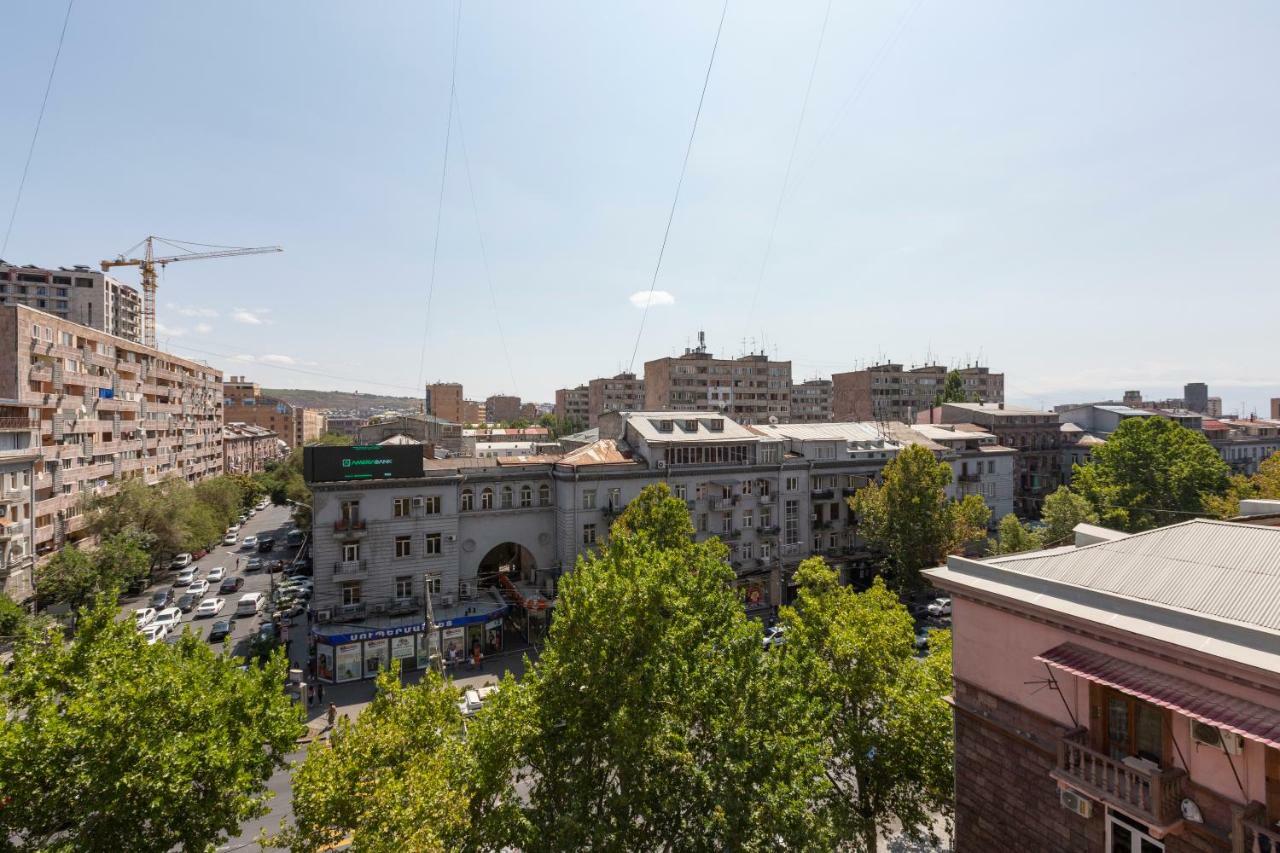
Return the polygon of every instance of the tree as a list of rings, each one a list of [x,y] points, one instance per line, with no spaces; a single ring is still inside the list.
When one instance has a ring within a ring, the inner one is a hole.
[[[195,497],[197,501],[207,507],[212,513],[219,532],[234,523],[245,506],[246,488],[236,477],[252,484],[252,480],[244,475],[211,477],[198,483],[194,486]],[[210,541],[205,538],[204,543]]]
[[[830,849],[829,836],[810,808],[825,792],[817,733],[808,727],[805,695],[784,683],[762,646],[759,625],[749,621],[729,584],[734,579],[719,541],[690,542],[685,505],[651,486],[633,512],[670,521],[670,529],[649,529],[626,510],[603,549],[582,559],[562,583],[551,634],[537,664],[491,714],[502,721],[511,754],[506,764],[528,785],[527,803],[504,845],[528,851],[662,849],[769,849],[792,847]]]
[[[149,569],[150,558],[142,538],[135,532],[126,531],[112,536],[103,541],[92,557],[98,577],[96,592],[125,589],[132,583],[147,576]]]
[[[1194,515],[1206,513],[1205,496],[1220,496],[1227,491],[1229,468],[1203,434],[1161,417],[1124,419],[1103,445],[1093,450],[1090,463],[1075,466],[1071,488],[1090,502],[1104,525],[1134,532],[1180,521]]]
[[[6,594],[0,591],[0,638],[6,639],[14,637],[21,633],[28,623],[30,618],[25,610]]]
[[[827,744],[823,767],[830,784],[814,803],[816,816],[834,826],[840,849],[875,853],[877,835],[897,826],[913,837],[931,836],[933,814],[951,812],[953,742],[951,711],[945,700],[952,688],[949,631],[934,631],[930,636],[930,654],[922,661],[914,657],[913,620],[879,578],[865,594],[839,584],[837,574],[816,556],[803,562],[794,575],[799,588],[795,605],[781,609],[787,639],[780,656],[785,681],[809,702],[813,723]]]
[[[154,851],[210,849],[236,832],[244,820],[265,813],[266,780],[286,763],[285,757],[303,730],[297,709],[282,690],[288,664],[282,653],[265,666],[240,671],[240,659],[219,654],[191,633],[175,645],[146,643],[129,620],[120,621],[113,599],[102,595],[93,607],[82,611],[76,636],[66,644],[56,628],[45,634],[24,636],[15,652],[12,669],[0,677],[0,784],[5,806],[0,809],[0,836],[11,850],[107,850]]]
[[[1237,475],[1230,477],[1227,487],[1222,495],[1203,495],[1206,511],[1217,518],[1231,518],[1239,515],[1240,501],[1247,499],[1259,499],[1280,500],[1280,453],[1275,453],[1260,463],[1258,470],[1251,476]]]
[[[963,386],[963,378],[958,370],[952,370],[947,373],[943,387],[935,399],[935,405],[940,405],[944,403],[965,402],[970,398]]]
[[[950,553],[985,535],[991,513],[979,495],[970,495],[960,502],[948,501],[945,490],[952,477],[950,465],[935,459],[931,452],[923,446],[909,445],[884,467],[882,484],[871,483],[849,499],[849,504],[859,517],[859,534],[875,549],[884,555],[884,566],[891,587],[900,592],[915,589],[920,585],[919,570],[937,565]]]
[[[1013,513],[1004,516],[998,524],[998,537],[988,540],[988,550],[993,554],[1012,554],[1044,548],[1044,541],[1041,533],[1024,524]]]
[[[65,603],[76,609],[88,601],[99,586],[98,573],[92,559],[87,553],[72,545],[66,545],[43,564],[38,564],[35,570],[35,584],[37,602],[41,608],[60,603]]]
[[[1041,518],[1044,523],[1043,540],[1050,547],[1066,544],[1073,539],[1073,529],[1081,523],[1096,524],[1100,520],[1089,501],[1066,486],[1060,486],[1057,490],[1045,498],[1041,511]]]

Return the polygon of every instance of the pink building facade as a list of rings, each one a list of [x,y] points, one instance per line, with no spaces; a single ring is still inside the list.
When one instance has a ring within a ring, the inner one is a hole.
[[[947,566],[925,573],[953,597],[956,764],[956,847],[959,852],[1005,849],[1012,842],[1027,850],[1280,853],[1280,527],[1196,520],[1131,536],[1095,529],[1078,532],[1088,544],[981,561],[951,556]]]

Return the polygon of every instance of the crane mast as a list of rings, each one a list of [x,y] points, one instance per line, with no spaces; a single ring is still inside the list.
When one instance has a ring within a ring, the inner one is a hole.
[[[156,311],[157,267],[163,267],[172,262],[282,252],[282,248],[278,246],[252,247],[216,247],[215,251],[195,252],[183,249],[180,244],[186,241],[169,240],[151,235],[125,253],[112,260],[103,260],[100,264],[102,271],[106,272],[115,267],[126,266],[138,266],[140,270],[143,293],[143,345],[154,348],[156,344]],[[155,240],[184,250],[183,254],[157,257],[154,250]],[[141,246],[145,246],[142,257],[126,258],[128,254]]]

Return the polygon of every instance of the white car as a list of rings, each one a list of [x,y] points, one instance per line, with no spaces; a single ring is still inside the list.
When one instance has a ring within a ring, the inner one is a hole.
[[[242,541],[240,547],[243,549],[251,550],[256,546],[258,541],[256,536],[252,535],[247,535]]]
[[[241,528],[238,524],[234,524],[227,528],[226,533],[229,534],[237,534]]]
[[[189,586],[195,579],[195,569],[189,568],[181,571],[174,580],[174,586]]]
[[[779,625],[775,625],[765,630],[763,641],[763,646],[766,650],[772,646],[779,646],[785,644],[785,630],[783,626]]]
[[[139,630],[149,645],[157,643],[165,639],[169,633],[169,628],[163,625],[151,624]]]
[[[211,584],[218,583],[226,576],[225,567],[218,566],[209,570],[206,576],[206,580]]]
[[[184,569],[190,566],[193,563],[192,554],[183,552],[175,556],[170,565],[171,569]]]
[[[237,541],[237,535],[234,533],[227,533],[222,540],[222,545],[234,546]]]
[[[936,599],[928,605],[927,612],[932,616],[938,617],[943,616],[950,616],[952,612],[952,600],[948,597]]]
[[[202,597],[208,592],[210,585],[208,580],[203,579],[194,581],[189,585],[188,593],[198,597]]]
[[[159,626],[164,628],[166,633],[172,630],[180,623],[182,614],[180,609],[176,607],[168,607],[161,611],[155,618],[150,627]]]
[[[267,509],[270,504],[269,499],[264,499],[257,504],[257,510],[263,510]]]
[[[145,628],[154,622],[156,615],[156,609],[149,607],[135,609],[134,613],[136,626],[139,630]]]
[[[197,608],[195,614],[196,618],[209,618],[219,614],[225,605],[225,598],[217,597],[204,599]]]

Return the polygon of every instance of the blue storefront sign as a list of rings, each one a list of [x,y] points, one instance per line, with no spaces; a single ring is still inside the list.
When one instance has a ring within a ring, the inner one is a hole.
[[[428,626],[425,621],[412,624],[364,630],[343,634],[332,634],[321,631],[319,626],[313,626],[312,633],[322,642],[332,645],[339,645],[351,643],[382,640],[425,632]],[[491,611],[455,617],[451,619],[437,622],[435,626],[438,629],[457,627],[480,623],[499,618],[507,613],[509,606],[503,605]]]

